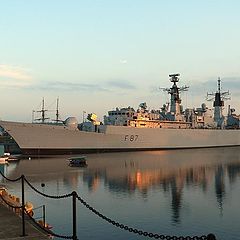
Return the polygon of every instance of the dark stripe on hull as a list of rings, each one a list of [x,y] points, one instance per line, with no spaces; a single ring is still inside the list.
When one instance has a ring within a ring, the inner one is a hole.
[[[27,156],[31,156],[50,155],[67,155],[76,154],[93,153],[97,153],[116,152],[125,152],[144,151],[148,151],[167,150],[188,149],[205,148],[216,148],[229,147],[233,147],[240,146],[240,145],[227,145],[223,146],[211,146],[197,147],[199,146],[193,147],[180,147],[164,148],[158,147],[160,148],[126,148],[106,149],[21,149],[23,155]]]

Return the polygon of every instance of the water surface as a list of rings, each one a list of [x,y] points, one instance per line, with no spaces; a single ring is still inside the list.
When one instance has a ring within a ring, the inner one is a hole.
[[[240,239],[239,223],[240,209],[240,147],[229,148],[159,151],[148,152],[91,154],[87,155],[88,166],[84,168],[77,168],[69,167],[66,160],[70,156],[56,156],[49,158],[24,159],[18,162],[4,166],[4,174],[13,179],[23,174],[38,190],[51,195],[61,195],[75,191],[90,205],[108,217],[123,224],[146,231],[156,233],[168,235],[203,235],[214,232],[218,239],[225,240],[230,239],[235,240]],[[101,219],[88,210],[78,200],[77,205],[77,230],[79,239],[145,239],[144,237],[133,234],[117,228]],[[47,211],[47,221],[54,227],[53,231],[59,234],[66,235],[72,235],[72,203],[70,198],[58,200],[45,198],[36,193],[30,188],[26,186],[26,199],[33,203],[35,207],[45,204]],[[1,179],[11,193],[21,196],[21,183],[10,183]],[[35,217],[41,216],[41,212],[36,210]],[[43,182],[45,186],[41,187]]]

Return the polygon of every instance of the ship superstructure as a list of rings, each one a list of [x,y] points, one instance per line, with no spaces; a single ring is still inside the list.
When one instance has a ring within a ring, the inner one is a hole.
[[[180,74],[171,74],[170,76],[169,74],[170,80],[173,84],[171,88],[163,88],[163,90],[167,92],[171,95],[170,102],[170,112],[168,112],[166,116],[169,120],[176,121],[183,121],[184,119],[182,113],[182,108],[181,103],[180,92],[185,91],[187,91],[189,87],[187,86],[178,87],[177,84],[178,81],[179,83],[179,78]]]
[[[152,128],[206,128],[210,129],[221,128],[229,128],[227,120],[231,118],[234,111],[230,109],[227,117],[223,116],[224,101],[229,99],[230,92],[221,92],[221,81],[219,77],[218,82],[218,90],[214,93],[207,93],[207,101],[213,101],[213,108],[209,108],[205,103],[202,103],[201,107],[193,108],[186,108],[184,111],[181,102],[180,93],[184,91],[188,91],[189,87],[187,86],[178,87],[179,78],[180,74],[169,74],[170,80],[173,84],[171,88],[161,88],[170,95],[170,106],[164,103],[160,110],[148,110],[146,102],[140,104],[138,109],[135,111],[133,107],[123,108],[117,108],[114,110],[108,112],[108,116],[104,116],[104,124],[107,125],[124,126]]]
[[[179,73],[169,75],[173,87],[162,89],[170,95],[170,104],[165,104],[159,109],[154,110],[148,108],[145,102],[140,104],[137,110],[131,107],[119,108],[109,111],[107,116],[104,116],[104,123],[100,122],[95,114],[88,114],[87,120],[78,125],[77,118],[71,117],[63,121],[63,125],[53,124],[47,124],[23,123],[0,121],[0,125],[14,138],[25,155],[60,154],[91,152],[135,151],[146,150],[169,149],[195,148],[214,147],[240,146],[240,132],[239,121],[240,117],[234,113],[234,109],[229,107],[227,116],[223,117],[223,112],[224,100],[228,99],[229,92],[221,92],[220,78],[218,81],[218,90],[214,93],[208,95],[210,101],[210,96],[214,99],[213,108],[208,108],[204,102],[199,108],[189,108],[183,109],[181,102],[180,93],[189,90],[187,86],[180,87],[176,86],[179,81]]]

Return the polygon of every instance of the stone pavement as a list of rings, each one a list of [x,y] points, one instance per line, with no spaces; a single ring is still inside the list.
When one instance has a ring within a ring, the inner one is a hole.
[[[31,240],[40,240],[49,239],[49,237],[41,232],[41,231],[31,224],[30,224],[29,220],[25,220],[25,231],[27,236],[21,237],[22,233],[22,223],[21,218],[5,206],[0,203],[0,240],[4,239],[7,240],[24,240],[22,239]]]

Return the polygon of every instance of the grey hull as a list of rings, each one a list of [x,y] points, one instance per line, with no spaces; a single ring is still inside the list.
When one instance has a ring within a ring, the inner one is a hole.
[[[61,126],[42,124],[21,123],[13,122],[0,121],[0,125],[14,138],[24,154],[28,155],[63,154],[70,154],[92,152],[109,152],[157,150],[195,148],[221,147],[234,146],[240,146],[240,130],[212,129],[172,129],[150,128],[139,128],[120,126],[106,126],[103,133],[89,132],[85,132]]]

